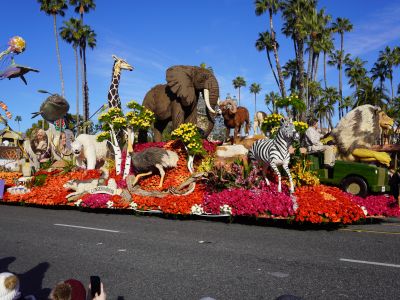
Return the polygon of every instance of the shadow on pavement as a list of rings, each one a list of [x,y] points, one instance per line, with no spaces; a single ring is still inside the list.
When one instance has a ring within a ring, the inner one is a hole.
[[[50,264],[46,262],[40,263],[36,266],[24,273],[16,273],[9,270],[9,265],[17,259],[14,257],[7,257],[0,259],[0,272],[10,272],[15,273],[18,277],[20,281],[20,290],[23,295],[34,295],[38,299],[48,299],[51,289],[47,288],[42,288],[42,284],[45,274],[49,268]]]

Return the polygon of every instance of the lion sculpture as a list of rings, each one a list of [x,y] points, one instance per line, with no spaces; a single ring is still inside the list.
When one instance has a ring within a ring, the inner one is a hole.
[[[340,159],[348,161],[356,161],[373,162],[377,161],[385,165],[389,166],[390,162],[390,156],[386,153],[369,150],[370,147],[379,143],[383,130],[390,129],[393,125],[393,120],[383,111],[379,107],[370,105],[362,105],[349,112],[346,116],[341,119],[336,127],[331,134],[339,152],[338,155]]]

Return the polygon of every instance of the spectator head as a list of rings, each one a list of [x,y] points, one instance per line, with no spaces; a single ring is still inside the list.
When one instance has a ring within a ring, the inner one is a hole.
[[[19,281],[18,277],[14,274],[7,272],[3,272],[5,273],[0,273],[0,299],[3,300],[12,300],[17,299],[20,297],[19,286]]]
[[[74,279],[69,279],[65,281],[60,283],[55,286],[51,293],[51,299],[54,300],[85,300],[86,298],[86,291],[83,284],[79,281]]]

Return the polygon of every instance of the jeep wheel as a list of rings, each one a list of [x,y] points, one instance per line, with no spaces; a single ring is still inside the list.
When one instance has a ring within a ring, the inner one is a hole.
[[[366,197],[368,194],[368,188],[367,184],[364,179],[355,176],[351,176],[342,180],[341,184],[342,188],[344,191],[354,195],[362,197]]]

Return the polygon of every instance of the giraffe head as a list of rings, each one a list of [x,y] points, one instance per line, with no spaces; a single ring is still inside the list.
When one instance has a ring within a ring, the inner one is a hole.
[[[113,59],[115,60],[114,65],[114,73],[113,75],[115,76],[120,74],[121,70],[127,70],[131,71],[133,70],[133,66],[132,66],[123,59],[116,57],[118,56],[112,55]]]

